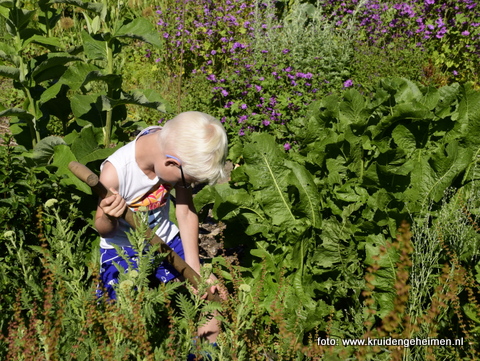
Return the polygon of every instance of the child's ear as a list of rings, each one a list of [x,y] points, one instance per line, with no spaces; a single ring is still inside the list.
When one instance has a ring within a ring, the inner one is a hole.
[[[177,161],[171,158],[167,158],[165,161],[165,166],[172,166],[179,167],[180,165]]]

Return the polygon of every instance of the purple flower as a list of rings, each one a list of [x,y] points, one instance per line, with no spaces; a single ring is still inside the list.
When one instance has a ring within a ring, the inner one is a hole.
[[[287,142],[288,143],[285,143],[283,147],[284,147],[285,151],[287,151],[291,149],[291,145]]]
[[[288,49],[283,49],[282,52],[284,54],[286,54],[290,52],[290,50]]]
[[[461,33],[463,36],[469,36],[470,34],[470,32],[466,30]]]
[[[239,107],[244,110],[247,109],[247,105],[245,104],[243,104]]]
[[[265,120],[262,122],[264,126],[269,126],[270,125],[270,121],[269,120]]]
[[[247,115],[243,115],[239,117],[238,123],[242,123],[249,118],[248,117]]]
[[[343,84],[343,87],[346,88],[351,87],[353,85],[353,81],[350,79],[346,80]]]
[[[223,89],[221,92],[221,94],[225,97],[229,95],[227,94],[229,94],[227,90]]]
[[[262,87],[258,85],[255,85],[255,88],[259,93],[262,89]]]

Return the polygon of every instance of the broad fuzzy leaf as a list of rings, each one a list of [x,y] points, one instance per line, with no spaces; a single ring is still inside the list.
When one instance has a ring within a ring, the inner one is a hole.
[[[82,130],[71,144],[71,150],[80,163],[85,164],[97,160],[104,159],[111,155],[117,148],[102,148],[99,146],[103,137],[103,133],[99,128],[96,132],[92,126],[86,126]]]
[[[19,31],[26,28],[34,16],[36,11],[16,8],[13,8],[8,11],[7,29],[12,36],[16,35],[14,30]]]
[[[66,70],[66,67],[61,67],[67,64],[73,62],[84,61],[79,57],[73,56],[66,53],[48,53],[45,58],[41,57],[36,59],[41,62],[33,68],[32,75],[35,79],[37,83],[47,80],[60,78]]]
[[[64,185],[73,185],[79,190],[88,194],[92,194],[90,187],[73,175],[69,169],[68,164],[72,161],[78,161],[74,155],[71,150],[68,146],[64,144],[59,145],[55,146],[54,151],[53,161],[52,165],[58,168],[56,175],[63,176],[61,183]]]
[[[10,63],[15,63],[15,59],[18,58],[18,53],[15,48],[6,43],[0,42],[0,58],[12,62]]]
[[[34,43],[47,46],[51,46],[55,47],[60,48],[62,45],[59,38],[55,37],[48,37],[37,35],[33,35],[33,36],[24,41],[22,45],[22,49],[25,49],[30,43]]]
[[[23,109],[17,108],[10,108],[0,112],[0,117],[5,116],[12,116],[17,117],[24,120],[31,121],[34,119],[34,116]]]
[[[104,127],[104,117],[101,100],[101,94],[91,94],[85,95],[79,94],[75,94],[71,100],[72,111],[75,117],[76,122],[81,126],[86,126],[91,123],[96,127]]]
[[[83,41],[85,55],[91,60],[107,60],[107,42],[105,41],[96,40],[89,34],[85,31],[81,31],[82,42]]]
[[[20,71],[18,68],[5,66],[0,66],[0,76],[1,76],[13,79],[17,81],[19,81],[20,77]]]
[[[127,37],[136,39],[141,40],[155,46],[159,48],[163,45],[160,37],[158,33],[155,29],[151,22],[144,18],[140,17],[120,27],[114,35],[116,37]]]
[[[39,164],[48,164],[51,160],[53,158],[55,146],[67,143],[61,138],[56,136],[50,136],[45,138],[44,138],[34,147],[32,156],[35,161]]]
[[[98,3],[90,2],[79,0],[51,0],[50,3],[54,4],[58,3],[59,4],[66,4],[73,5],[86,10],[91,11],[97,14],[102,14],[104,7],[103,3]]]

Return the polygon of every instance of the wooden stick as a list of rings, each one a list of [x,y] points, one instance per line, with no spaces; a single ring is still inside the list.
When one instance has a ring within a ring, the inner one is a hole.
[[[199,275],[169,246],[157,235],[153,231],[152,229],[148,228],[146,236],[147,239],[151,239],[150,244],[155,245],[159,245],[159,252],[167,254],[165,260],[169,263],[187,280],[197,289],[201,279]],[[90,186],[95,193],[102,199],[113,194],[113,193],[106,189],[104,185],[99,180],[98,176],[91,171],[88,167],[78,162],[73,161],[69,163],[69,170],[78,178]],[[133,212],[127,207],[123,217],[132,228],[137,228]],[[208,290],[207,299],[213,301],[222,302],[218,294],[212,294],[209,287]]]

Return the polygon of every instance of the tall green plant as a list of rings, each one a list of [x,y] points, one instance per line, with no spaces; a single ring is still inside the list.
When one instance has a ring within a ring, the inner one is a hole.
[[[19,120],[12,125],[12,129],[19,143],[31,148],[35,146],[48,136],[47,125],[54,115],[62,121],[64,135],[91,125],[94,129],[94,134],[98,133],[95,129],[101,129],[101,138],[92,138],[96,142],[100,141],[107,147],[111,146],[112,134],[121,121],[125,119],[125,104],[133,104],[164,110],[165,106],[160,96],[151,90],[127,93],[122,90],[121,57],[123,47],[128,45],[124,40],[131,39],[147,42],[158,48],[162,44],[152,24],[143,18],[136,18],[126,4],[106,1],[86,2],[79,0],[40,0],[33,11],[23,8],[20,1],[0,1],[0,14],[7,20],[7,29],[12,41],[0,43],[0,57],[7,63],[12,65],[0,67],[0,75],[12,78],[15,86],[23,91],[26,101],[21,108],[2,109],[1,116],[14,116]],[[54,29],[65,6],[74,6],[82,9],[81,16],[85,29],[79,33],[75,42],[80,45],[69,50],[55,34]],[[55,146],[58,139],[49,139],[46,143]],[[71,122],[72,113],[76,123]]]

